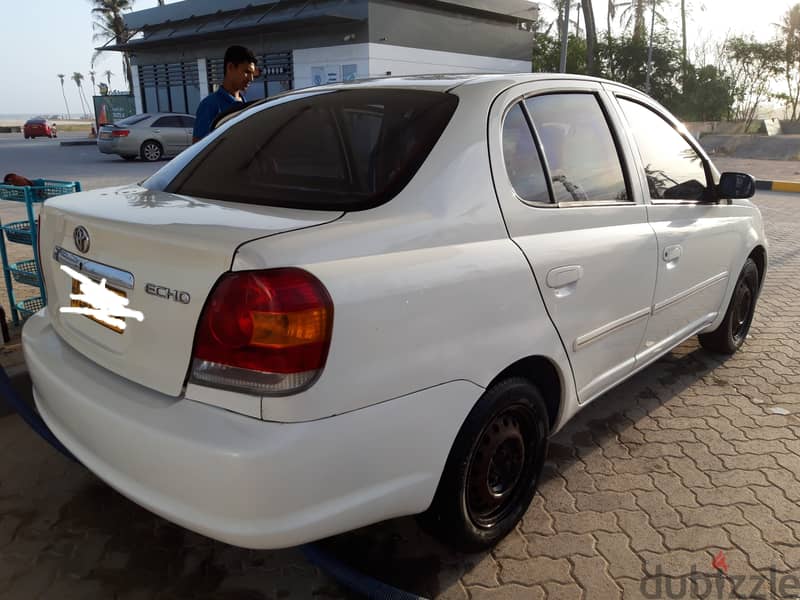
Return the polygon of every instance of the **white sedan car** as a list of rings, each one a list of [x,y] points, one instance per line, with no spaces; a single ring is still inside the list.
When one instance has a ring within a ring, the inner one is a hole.
[[[43,206],[40,242],[49,305],[27,321],[22,336],[38,409],[48,426],[88,469],[133,501],[182,526],[235,545],[261,549],[295,545],[398,516],[424,513],[423,523],[443,540],[468,551],[493,545],[516,525],[535,492],[550,438],[581,408],[696,333],[706,349],[731,354],[745,341],[767,266],[767,242],[749,174],[719,174],[700,147],[665,109],[634,89],[598,79],[542,74],[393,78],[302,90],[246,108],[141,184],[52,198]]]

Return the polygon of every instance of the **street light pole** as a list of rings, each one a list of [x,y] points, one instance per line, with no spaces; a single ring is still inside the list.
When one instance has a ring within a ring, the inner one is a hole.
[[[565,7],[561,34],[562,34],[561,48],[559,70],[560,73],[565,73],[566,71],[567,50],[568,44],[569,20],[569,13],[571,0],[565,0]]]

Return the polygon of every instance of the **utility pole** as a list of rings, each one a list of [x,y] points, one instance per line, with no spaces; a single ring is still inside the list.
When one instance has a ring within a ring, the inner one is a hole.
[[[565,0],[565,7],[561,35],[562,33],[559,73],[565,73],[566,71],[567,49],[568,45],[569,19],[569,13],[571,0]]]
[[[651,26],[649,40],[647,64],[646,75],[645,90],[649,95],[650,91],[650,84],[652,64],[653,37],[654,33],[654,25],[656,8],[655,4],[655,0],[652,0],[651,15]]]

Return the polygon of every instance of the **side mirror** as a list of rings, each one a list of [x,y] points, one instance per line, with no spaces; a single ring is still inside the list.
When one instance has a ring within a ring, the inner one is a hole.
[[[751,198],[755,193],[756,188],[754,178],[750,175],[745,173],[731,172],[726,172],[721,174],[720,181],[717,187],[717,197],[727,199],[742,199]]]

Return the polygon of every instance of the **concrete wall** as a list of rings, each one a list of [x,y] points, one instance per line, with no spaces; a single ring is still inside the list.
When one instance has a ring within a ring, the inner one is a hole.
[[[793,136],[739,135],[730,135],[708,134],[701,137],[699,141],[705,150],[711,154],[739,158],[746,158],[772,160],[800,160],[800,137]]]
[[[530,62],[517,60],[468,54],[418,49],[381,44],[370,44],[369,74],[380,77],[390,71],[392,75],[406,75],[440,73],[484,73],[507,72],[530,72],[531,68]]]

